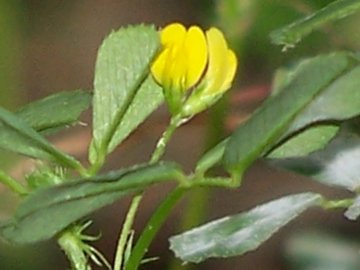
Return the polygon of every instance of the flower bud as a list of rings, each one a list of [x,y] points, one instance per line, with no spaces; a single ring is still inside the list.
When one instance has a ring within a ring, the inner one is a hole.
[[[235,75],[237,64],[237,60],[233,51],[228,48],[226,41],[221,31],[216,28],[211,28],[205,33],[197,26],[191,26],[188,30],[182,25],[178,23],[173,23],[164,28],[161,32],[161,39],[162,49],[151,67],[151,71],[157,83],[163,87],[165,98],[169,106],[170,112],[174,115],[180,115],[185,118],[190,117],[204,110],[212,105],[230,88]]]

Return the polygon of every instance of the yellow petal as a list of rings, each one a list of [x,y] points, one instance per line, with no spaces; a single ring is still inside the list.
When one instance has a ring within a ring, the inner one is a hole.
[[[237,60],[235,54],[230,50],[229,50],[225,39],[221,31],[216,28],[212,28],[206,32],[207,42],[208,42],[209,58],[208,70],[205,76],[206,87],[203,94],[211,94],[220,93],[228,89],[234,77],[235,73]]]
[[[157,57],[153,63],[151,67],[151,72],[156,81],[161,85],[163,84],[163,77],[166,64],[167,60],[168,62],[169,49],[164,49]]]
[[[184,39],[183,42],[176,44],[171,47],[170,55],[168,59],[168,65],[164,68],[167,69],[163,72],[167,75],[164,82],[165,84],[169,80],[169,86],[168,84],[169,89],[173,89],[179,91],[184,91],[186,90],[184,86],[185,84],[185,78],[186,74],[187,66],[186,58],[184,48]]]
[[[173,45],[183,41],[185,37],[186,33],[186,29],[182,24],[178,23],[172,23],[161,30],[161,44],[166,47],[169,46],[173,46]]]
[[[232,50],[229,49],[227,52],[226,63],[225,65],[226,69],[224,69],[225,75],[226,75],[225,79],[220,87],[221,92],[222,91],[225,91],[231,87],[232,82],[234,79],[237,68],[237,58],[235,54]]]
[[[186,30],[184,26],[178,23],[174,23],[165,27],[161,32],[161,42],[163,49],[155,60],[151,68],[151,71],[156,81],[160,84],[169,89],[173,87],[178,87],[184,72],[179,54],[182,49],[185,37],[186,37]]]
[[[203,74],[206,67],[208,58],[207,45],[206,39],[204,33],[200,28],[196,26],[191,26],[188,31],[185,39],[184,50],[185,55],[180,56],[186,59],[186,71],[185,84],[184,86],[186,90],[190,89],[193,86],[198,82]]]

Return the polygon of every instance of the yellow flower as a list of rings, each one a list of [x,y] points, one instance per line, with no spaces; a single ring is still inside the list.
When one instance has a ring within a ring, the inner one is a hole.
[[[211,28],[205,33],[197,26],[191,26],[188,30],[182,25],[178,23],[174,23],[165,27],[161,32],[161,41],[162,49],[151,67],[151,71],[155,79],[164,89],[165,97],[173,114],[181,114],[186,117],[193,115],[205,109],[213,104],[225,91],[229,89],[234,78],[237,65],[237,60],[233,51],[228,48],[226,41],[221,31],[216,28]]]

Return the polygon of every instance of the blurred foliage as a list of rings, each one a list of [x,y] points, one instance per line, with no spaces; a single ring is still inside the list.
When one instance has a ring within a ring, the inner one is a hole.
[[[12,1],[0,0],[0,31],[1,35],[0,42],[0,60],[1,58],[0,67],[0,104],[7,107],[13,107],[18,104],[22,94],[21,69],[20,70],[21,52],[21,31],[23,14],[22,1],[16,0]]]
[[[22,36],[24,12],[23,1],[19,0],[8,1],[6,0],[0,0],[0,34],[1,32],[0,44],[0,105],[9,108],[15,108],[16,105],[20,104],[23,97],[24,92],[22,80],[22,68],[20,67],[22,59]],[[14,159],[13,156],[0,150],[0,161],[3,168],[9,165]]]
[[[312,231],[304,231],[296,233],[287,240],[285,248],[285,255],[287,260],[294,270],[311,270],[315,269],[320,270],[356,270],[360,268],[360,260],[358,253],[360,246],[359,242],[354,241],[354,239],[348,239],[344,236],[326,232],[319,230],[314,230]]]
[[[23,1],[19,0],[14,0],[10,1],[4,0],[0,0],[0,31],[1,35],[0,42],[0,105],[5,107],[12,108],[21,103],[24,96],[22,77],[22,72],[21,63],[23,59],[22,49],[24,17],[24,8]],[[43,269],[41,266],[49,265],[51,258],[50,254],[53,250],[46,252],[48,248],[44,249],[36,246],[19,248],[4,243],[0,243],[0,269],[5,270],[16,270],[25,269],[29,270],[36,269],[38,270]],[[0,212],[3,214],[10,212],[14,206],[14,197],[9,193],[5,193],[0,189]],[[14,160],[14,156],[0,150],[0,160],[2,168],[7,167]],[[1,221],[4,217],[0,215]]]
[[[15,246],[3,243],[0,243],[0,270],[45,270],[49,269],[49,265],[52,265],[51,269],[55,270],[66,269],[63,263],[58,262],[54,265],[54,261],[60,252],[55,246],[48,243],[44,244],[38,244],[30,246]]]

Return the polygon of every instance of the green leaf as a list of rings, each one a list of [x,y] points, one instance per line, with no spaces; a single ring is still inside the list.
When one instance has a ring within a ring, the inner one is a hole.
[[[332,83],[317,96],[314,99],[295,119],[289,128],[289,130],[297,130],[310,123],[331,120],[342,121],[356,116],[360,114],[360,93],[359,89],[360,81],[360,66],[357,66],[337,79]]]
[[[0,148],[31,157],[39,159],[44,159],[54,161],[60,163],[61,165],[77,169],[81,167],[80,163],[72,157],[56,149],[38,133],[16,116],[10,112],[0,107]]]
[[[351,65],[353,60],[346,53],[334,53],[332,54],[319,56],[303,61],[297,73],[286,87],[276,95],[269,98],[254,114],[251,118],[238,128],[230,138],[225,150],[224,157],[225,167],[234,175],[240,177],[247,167],[260,155],[269,150],[269,147],[278,141],[287,130],[289,126],[296,116],[301,114],[303,110],[307,107],[312,100],[333,81],[344,73]]]
[[[272,96],[276,95],[281,91],[293,80],[295,75],[299,72],[299,69],[301,69],[302,65],[301,66],[302,61],[300,61],[295,64],[290,65],[278,68],[275,72],[274,77],[273,75],[273,80],[271,88],[271,94]]]
[[[360,91],[357,90],[360,83],[360,66],[357,66],[337,79],[332,83],[318,95],[314,99],[294,120],[286,132],[283,137],[290,136],[290,139],[285,140],[285,144],[280,144],[280,149],[275,149],[276,153],[270,153],[272,158],[282,158],[296,156],[302,156],[324,147],[329,140],[336,134],[336,126],[324,125],[312,127],[303,133],[292,135],[290,134],[302,129],[309,124],[318,123],[325,121],[342,121],[351,118],[360,114]],[[294,77],[298,71],[296,68],[294,71],[289,71],[287,77]],[[281,88],[278,92],[282,90]]]
[[[282,28],[272,32],[270,36],[273,43],[279,45],[285,45],[284,49],[291,48],[295,46],[295,44],[301,41],[301,39],[316,29],[317,29],[329,22],[340,19],[352,14],[357,11],[360,7],[360,0],[338,0],[331,3],[325,7],[316,12],[298,20]]]
[[[108,151],[111,151],[131,133],[140,124],[163,102],[164,98],[162,88],[156,84],[152,77],[153,76],[149,76],[142,85],[136,94],[133,100],[125,114],[112,139],[109,145]]]
[[[15,113],[20,118],[35,130],[42,133],[49,133],[49,131],[55,130],[71,125],[77,121],[81,113],[90,106],[92,96],[89,91],[77,90],[73,91],[69,91],[57,93],[40,100],[31,103],[23,107]]]
[[[141,191],[150,185],[171,180],[177,180],[181,172],[176,164],[172,163],[159,163],[161,164],[139,166],[105,174],[93,178],[75,181],[65,184],[38,190],[33,193],[23,201],[17,210],[12,221],[2,228],[2,235],[10,241],[18,243],[30,243],[48,239],[53,236],[72,223],[96,210],[117,200],[129,194]]]
[[[271,96],[275,96],[285,88],[303,68],[303,64],[306,63],[306,59],[305,61],[300,61],[295,65],[290,65],[292,66],[278,68],[275,73],[271,89]],[[200,174],[202,174],[211,168],[215,165],[220,163],[223,157],[225,150],[226,145],[229,140],[229,136],[216,145],[205,153],[200,159],[197,163],[195,171]]]
[[[282,158],[294,156],[302,156],[324,147],[328,142],[337,133],[337,127],[335,123],[330,125],[327,121],[341,121],[346,120],[360,114],[360,91],[356,88],[360,83],[360,67],[357,66],[334,81],[319,94],[298,114],[290,125],[280,138],[272,146],[273,148],[270,154],[272,158]],[[309,65],[309,60],[304,60],[298,64],[289,68],[280,68],[276,73],[272,91],[273,96],[276,96],[289,86]],[[209,151],[199,160],[196,171],[204,172],[221,161],[228,138]]]
[[[117,146],[120,143],[125,139],[162,103],[164,99],[162,88],[156,84],[152,77],[153,76],[149,76],[142,85],[136,94],[132,102],[126,112],[112,139],[109,144],[108,148],[108,152],[113,151]],[[90,151],[90,160],[96,160],[96,156],[97,154],[95,149],[92,144]]]
[[[299,157],[304,156],[319,149],[324,147],[337,133],[340,127],[333,125],[322,125],[309,128],[284,143],[283,143],[268,155],[269,158],[282,158]]]
[[[174,251],[177,257],[186,262],[198,263],[209,258],[222,258],[241,255],[249,251],[254,250],[281,228],[310,207],[318,204],[321,200],[321,196],[313,193],[304,193],[287,196],[264,204],[244,213],[232,216],[225,217],[208,223],[179,235],[170,238],[170,249]]]
[[[149,65],[157,52],[159,47],[159,35],[153,26],[141,26],[131,26],[124,28],[110,34],[104,41],[99,50],[96,65],[95,74],[93,108],[94,106],[93,127],[93,140],[90,151],[90,161],[94,163],[104,158],[106,154],[112,150],[158,106],[162,99],[160,93],[160,89],[149,77]]]
[[[279,159],[275,160],[268,159],[272,165],[278,167],[311,177],[317,181],[327,185],[342,187],[352,191],[357,191],[360,187],[360,137],[355,134],[344,132],[340,132],[335,139],[330,142],[324,149],[315,152],[305,157]]]

